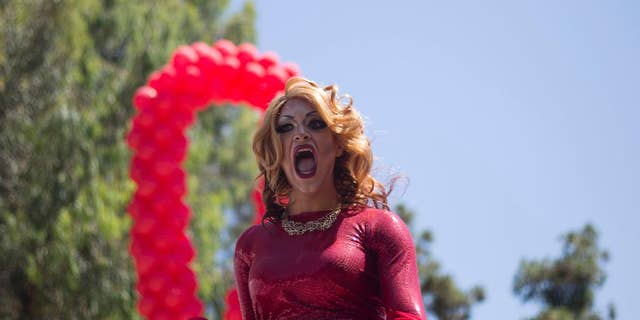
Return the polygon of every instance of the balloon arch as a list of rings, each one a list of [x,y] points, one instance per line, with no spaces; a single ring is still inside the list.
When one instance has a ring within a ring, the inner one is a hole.
[[[186,232],[192,212],[183,199],[187,192],[185,171],[182,166],[187,154],[188,142],[186,131],[194,122],[196,113],[211,104],[220,105],[226,102],[247,104],[263,113],[274,96],[283,90],[286,80],[299,72],[296,64],[280,64],[276,53],[269,52],[260,55],[254,45],[246,43],[236,46],[228,40],[219,40],[211,46],[201,42],[177,48],[167,66],[151,74],[146,85],[139,88],[134,95],[133,102],[137,112],[132,121],[132,127],[127,137],[127,142],[134,152],[130,168],[130,176],[138,187],[128,208],[133,221],[130,250],[135,262],[138,280],[136,286],[139,297],[137,309],[147,319],[161,320],[186,319],[203,314],[203,305],[197,296],[197,280],[194,272],[189,265],[195,255],[195,250]],[[227,308],[224,319],[240,319],[235,288],[227,292]],[[256,222],[264,213],[260,193],[254,189],[253,198],[256,205]]]

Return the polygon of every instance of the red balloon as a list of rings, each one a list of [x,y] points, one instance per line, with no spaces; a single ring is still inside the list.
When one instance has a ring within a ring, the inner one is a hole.
[[[154,269],[154,267],[158,261],[159,257],[152,246],[148,243],[147,237],[136,234],[132,232],[132,240],[129,247],[129,250],[133,257],[137,267],[137,273],[140,278],[147,274]]]
[[[174,286],[165,292],[164,297],[164,304],[168,307],[173,309],[177,309],[183,302],[187,298],[185,293],[183,289],[178,286]]]
[[[169,190],[170,195],[178,199],[185,195],[187,190],[186,179],[178,175],[174,175],[172,174],[169,178],[168,183],[163,183],[162,185],[168,192]]]
[[[257,61],[264,67],[262,68],[267,69],[278,64],[279,63],[279,59],[277,54],[273,52],[265,52],[261,58]]]
[[[161,306],[157,306],[154,310],[149,320],[174,320],[179,319],[175,312],[166,308],[166,307]]]
[[[167,274],[174,274],[184,267],[188,262],[178,259],[180,257],[178,254],[174,253],[169,253],[164,255],[161,261],[161,265],[162,265]]]
[[[154,72],[150,77],[149,82],[149,86],[157,90],[158,93],[174,92],[177,82],[177,77],[175,68],[171,65],[167,65],[157,72]]]
[[[237,53],[237,48],[231,41],[224,39],[220,39],[222,40],[218,40],[214,45],[214,49],[215,47],[220,53],[223,57],[235,56]]]
[[[261,81],[265,74],[265,69],[259,64],[255,62],[251,62],[246,65],[244,70],[245,78],[248,82],[246,85],[251,88],[256,87],[260,81]]]
[[[223,63],[219,69],[220,73],[220,77],[222,81],[223,85],[221,89],[220,95],[222,99],[231,99],[233,89],[237,87],[237,83],[236,80],[238,76],[238,70],[240,66],[240,63],[236,57],[230,56],[225,58]]]
[[[212,87],[221,86],[218,82],[217,75],[219,72],[219,66],[223,63],[223,58],[219,51],[203,43],[195,43],[193,46],[200,58],[197,64],[202,76],[202,82],[203,90],[201,94],[205,101],[204,104],[210,101],[216,97],[215,92]]]
[[[175,110],[171,115],[171,124],[175,128],[181,131],[185,130],[188,126],[192,125],[195,120],[195,113],[190,110]]]
[[[175,112],[176,106],[176,100],[170,96],[165,94],[158,94],[160,95],[156,98],[156,102],[154,108],[150,110],[155,118],[155,122],[156,126],[171,121],[172,114]]]
[[[178,240],[180,236],[177,231],[166,228],[159,228],[151,235],[150,235],[153,239],[155,249],[159,252],[166,252],[173,247],[173,244]]]
[[[176,206],[172,208],[176,211],[179,211],[181,215],[187,215],[189,218],[191,214],[191,211],[189,207],[181,200],[179,200],[176,202]]]
[[[226,320],[242,320],[240,306],[237,291],[234,286],[228,290],[225,299],[226,307],[223,318]]]
[[[155,150],[154,146],[149,144],[145,144],[139,148],[138,154],[137,154],[140,158],[148,161],[151,160],[154,154]]]
[[[160,145],[165,145],[169,143],[173,137],[179,134],[176,129],[168,126],[163,126],[155,129],[153,133],[153,137],[156,143]]]
[[[145,210],[143,203],[134,199],[127,207],[127,211],[134,220],[139,216],[141,211]]]
[[[171,137],[173,138],[164,145],[156,145],[153,151],[152,156],[150,160],[156,161],[161,160],[168,160],[173,161],[177,163],[181,163],[186,157],[188,140],[184,132],[179,132],[181,133]],[[140,150],[143,150],[142,146]]]
[[[136,126],[135,123],[132,129],[127,135],[126,139],[127,143],[132,149],[136,150],[140,147],[141,143],[145,140],[143,136],[146,130],[141,127],[142,126]]]
[[[139,276],[138,275],[138,280],[135,286],[135,288],[139,296],[144,296],[151,295],[151,291],[147,288],[146,283],[147,282],[140,281],[141,277]]]
[[[190,217],[190,211],[186,210],[181,210],[181,207],[176,206],[168,215],[164,217],[165,222],[168,227],[176,230],[183,231],[187,227]],[[189,242],[187,239],[186,241],[187,245]]]
[[[196,93],[193,92],[188,95],[181,96],[181,101],[183,108],[193,111],[200,111],[205,109],[209,104],[209,98],[208,98],[211,94],[209,93],[210,85],[205,79],[201,79],[197,88],[198,92]]]
[[[275,92],[266,88],[256,93],[256,96],[252,97],[251,106],[263,113],[267,108],[268,106],[275,96],[276,92]]]
[[[238,84],[237,88],[239,89],[237,93],[232,94],[232,98],[236,98],[239,99],[244,96],[246,100],[250,103],[255,101],[254,97],[258,96],[260,93],[260,85],[264,76],[265,72],[264,68],[259,64],[255,62],[250,62],[241,68],[237,82]]]
[[[157,227],[157,218],[149,212],[141,215],[135,222],[133,226],[134,232],[143,236],[148,234],[152,231]]]
[[[162,69],[152,72],[149,76],[148,81],[148,85],[153,88],[159,91],[162,89],[161,82],[160,80],[162,76]]]
[[[192,259],[187,259],[187,256],[184,254],[175,253],[171,253],[166,256],[167,260],[163,260],[163,266],[165,266],[165,269],[168,274],[175,274],[179,272],[186,265],[191,262]]]
[[[154,100],[157,96],[157,90],[152,87],[148,86],[144,86],[137,89],[134,95],[133,102],[134,106],[139,110],[144,110],[153,107]]]
[[[141,111],[137,114],[136,115],[133,120],[133,125],[134,127],[138,126],[144,129],[148,129],[151,128],[154,123],[155,119],[153,111],[152,112],[151,108]]]
[[[219,78],[215,78],[210,81],[206,90],[207,95],[210,97],[210,101],[212,104],[219,105],[223,104],[225,95],[224,92],[226,86],[223,80]]]
[[[250,43],[242,43],[244,44],[240,44],[237,48],[238,49],[237,56],[237,57],[241,64],[246,64],[250,62],[256,62],[258,59],[258,51],[254,45]]]
[[[152,271],[155,265],[156,260],[154,255],[149,253],[143,253],[135,257],[136,269],[138,274],[141,275],[147,274]]]
[[[265,81],[269,89],[273,92],[279,91],[284,89],[285,83],[288,78],[287,72],[282,67],[275,66],[268,69],[265,75]]]
[[[222,50],[217,49],[215,46],[208,49],[203,48],[199,51],[200,57],[199,65],[203,74],[205,75],[205,87],[204,96],[208,102],[214,102],[219,103],[223,96],[221,93],[224,86],[224,81],[220,76],[223,72],[222,66],[224,63],[226,56],[236,56],[224,53],[226,49],[224,49],[225,45],[221,45]],[[234,48],[233,44],[229,44]]]
[[[195,256],[195,250],[190,242],[184,246],[183,244],[171,246],[159,256],[155,262],[159,266],[169,275],[176,277],[183,273],[184,268],[189,268],[188,266]]]
[[[185,70],[184,82],[187,86],[185,92],[196,94],[197,96],[202,95],[206,87],[206,83],[200,69],[197,65],[189,65]]]
[[[247,101],[251,107],[252,107],[260,111],[262,111],[266,109],[268,103],[264,96],[266,96],[264,92],[263,91],[261,92],[257,92],[248,98]]]
[[[141,234],[138,229],[132,227],[130,230],[130,237],[133,239],[139,239],[144,237],[146,235]],[[132,249],[131,247],[130,250]]]
[[[286,63],[281,67],[287,72],[287,76],[286,79],[296,76],[300,74],[300,70],[298,66],[296,64],[292,63]]]
[[[241,64],[238,58],[234,56],[226,56],[228,57],[224,57],[223,62],[220,66],[220,70],[221,74],[220,75],[226,79],[230,78],[236,74],[238,69],[240,68]]]
[[[177,274],[175,278],[176,282],[180,287],[184,289],[187,294],[193,294],[197,288],[196,277],[195,273],[189,268],[185,267]]]
[[[198,316],[202,315],[204,308],[203,304],[197,298],[193,297],[193,298],[189,299],[185,305],[184,310],[186,312],[191,316]]]
[[[145,248],[145,247],[141,237],[136,234],[131,229],[132,239],[129,245],[129,252],[135,257],[139,256],[148,249]]]
[[[214,71],[216,66],[220,64],[222,60],[222,56],[219,51],[210,46],[203,42],[198,42],[194,44],[193,43],[192,47],[198,56],[199,59],[197,63],[203,73],[209,75],[213,71]]]
[[[149,275],[144,277],[148,289],[155,294],[163,293],[167,288],[170,284],[170,278],[164,273],[159,270],[155,270],[151,272],[150,271]]]
[[[149,200],[150,206],[155,213],[160,217],[164,217],[172,212],[176,206],[176,201],[181,201],[165,190],[157,190],[152,196]]]
[[[179,73],[183,71],[190,65],[197,63],[199,57],[196,52],[193,48],[189,46],[184,45],[177,48],[172,57],[171,62]]]
[[[181,181],[175,181],[171,186],[169,190],[173,193],[176,197],[181,198],[186,194],[187,194],[187,182],[183,180],[179,180]]]
[[[153,296],[147,295],[142,297],[142,298],[138,300],[137,307],[140,313],[146,317],[150,317],[156,304],[156,301]]]
[[[143,179],[138,184],[137,192],[143,197],[147,197],[151,195],[156,189],[157,188],[157,184],[155,181],[151,180]]]
[[[187,236],[183,234],[175,249],[175,255],[172,257],[179,261],[183,261],[185,264],[191,262],[195,256],[195,250],[190,240]]]
[[[150,171],[153,161],[144,159],[137,154],[132,160],[129,174],[132,180],[139,183],[145,180],[153,180],[153,174],[151,170]]]
[[[169,176],[178,166],[178,165],[175,161],[167,160],[164,160],[160,161],[156,161],[153,166],[153,171],[156,177],[160,179],[162,179]]]

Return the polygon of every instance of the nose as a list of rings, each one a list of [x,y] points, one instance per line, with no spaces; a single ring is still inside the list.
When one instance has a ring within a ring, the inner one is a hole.
[[[300,134],[296,134],[294,138],[294,141],[299,142],[301,142],[309,139],[309,135],[306,133],[298,133]]]
[[[305,141],[309,139],[309,135],[304,129],[300,129],[295,132],[294,139],[295,142],[300,142]]]

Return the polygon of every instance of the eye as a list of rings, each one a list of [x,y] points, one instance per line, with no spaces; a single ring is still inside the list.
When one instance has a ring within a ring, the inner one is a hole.
[[[327,125],[323,120],[319,119],[313,119],[309,121],[309,125],[308,123],[309,128],[316,130],[323,129],[327,127]]]
[[[285,124],[278,125],[276,128],[276,132],[279,133],[285,133],[290,131],[293,129],[293,125],[289,123],[285,123]]]

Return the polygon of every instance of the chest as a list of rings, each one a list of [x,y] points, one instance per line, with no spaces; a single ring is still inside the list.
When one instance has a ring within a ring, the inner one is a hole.
[[[283,233],[274,235],[257,245],[254,258],[251,265],[249,276],[249,287],[252,294],[259,301],[261,295],[272,299],[276,297],[286,297],[302,301],[317,298],[319,292],[328,293],[341,298],[345,295],[358,295],[364,292],[371,292],[376,284],[375,257],[367,247],[364,235],[356,229],[344,226],[333,229],[329,232],[314,232],[298,236],[290,236]]]

